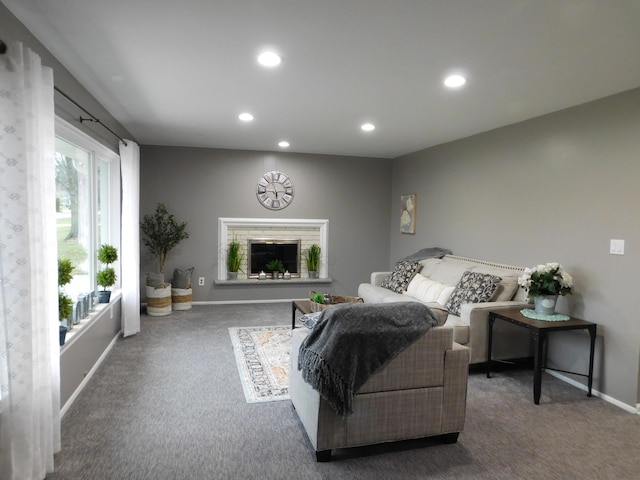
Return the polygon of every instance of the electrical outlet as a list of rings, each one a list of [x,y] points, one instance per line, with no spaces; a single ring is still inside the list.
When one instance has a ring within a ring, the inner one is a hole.
[[[205,286],[205,277],[199,277],[198,284],[200,286]]]
[[[610,242],[610,254],[619,255],[624,255],[624,245],[625,241],[622,239],[611,239]]]

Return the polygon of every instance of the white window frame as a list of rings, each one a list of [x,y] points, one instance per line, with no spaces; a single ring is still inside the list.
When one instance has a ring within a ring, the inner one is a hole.
[[[56,116],[55,123],[55,135],[89,152],[91,159],[92,173],[90,177],[91,187],[92,203],[95,207],[91,219],[91,241],[95,260],[89,263],[92,267],[93,291],[97,291],[96,273],[97,259],[96,253],[98,248],[98,223],[96,218],[97,210],[97,184],[98,180],[97,171],[98,158],[109,164],[109,218],[107,222],[108,228],[108,240],[102,241],[111,244],[121,252],[121,192],[120,159],[119,154],[113,151],[61,118]],[[120,288],[120,265],[119,260],[112,266],[116,269],[117,279],[116,283],[112,288],[112,298]],[[92,315],[83,322],[74,326],[67,336],[67,342],[65,346],[69,343],[71,333],[77,334],[84,324],[90,324]]]

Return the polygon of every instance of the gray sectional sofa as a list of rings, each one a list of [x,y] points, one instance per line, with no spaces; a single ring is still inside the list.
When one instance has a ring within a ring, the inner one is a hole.
[[[418,270],[414,276],[409,269],[403,271],[400,262],[393,272],[375,272],[371,274],[371,282],[359,285],[358,294],[367,303],[376,303],[420,301],[432,308],[442,326],[453,328],[453,341],[469,348],[469,364],[485,363],[487,359],[488,314],[490,309],[528,306],[527,293],[516,281],[525,268],[452,255],[445,255],[441,258],[427,258],[418,261]],[[527,330],[502,322],[495,322],[494,329],[493,359],[512,359],[532,356],[532,345],[530,335]],[[481,299],[483,294],[492,290],[497,286],[488,299],[478,301],[473,297],[476,293]],[[467,281],[460,285],[462,278]]]

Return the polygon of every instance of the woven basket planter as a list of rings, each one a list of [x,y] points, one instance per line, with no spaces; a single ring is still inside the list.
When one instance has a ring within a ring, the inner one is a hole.
[[[360,297],[337,295],[329,295],[332,303],[323,303],[323,304],[315,302],[312,299],[316,292],[314,291],[310,291],[309,294],[312,312],[319,312],[325,309],[331,305],[342,303],[364,303],[364,299]]]
[[[171,294],[172,310],[187,310],[191,309],[192,305],[192,288],[185,289],[175,288],[171,288]]]
[[[161,284],[155,287],[146,286],[147,310],[148,315],[153,316],[165,316],[171,313],[172,309],[172,293],[171,284]]]

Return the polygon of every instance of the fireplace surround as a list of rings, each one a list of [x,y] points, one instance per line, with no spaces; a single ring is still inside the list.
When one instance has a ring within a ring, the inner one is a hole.
[[[246,254],[245,263],[238,274],[238,282],[257,282],[257,276],[252,276],[249,262],[249,240],[266,239],[293,242],[299,242],[298,254],[300,257],[297,278],[289,268],[293,278],[287,282],[308,281],[308,272],[302,257],[303,252],[313,244],[318,244],[321,248],[321,260],[319,274],[319,279],[328,279],[328,269],[327,265],[328,251],[328,219],[277,219],[255,218],[236,218],[220,217],[218,223],[218,281],[225,283],[227,279],[226,258],[227,244],[235,238],[243,246],[243,250]],[[229,283],[234,283],[233,279]]]

